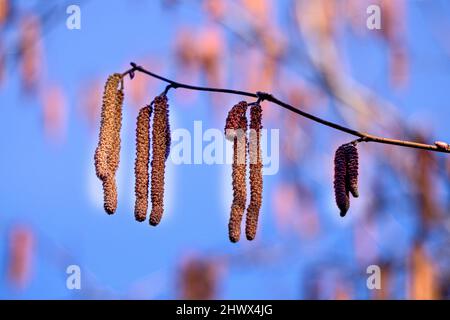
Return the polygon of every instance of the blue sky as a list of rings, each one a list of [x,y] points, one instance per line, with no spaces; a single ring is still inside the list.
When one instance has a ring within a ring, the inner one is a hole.
[[[0,278],[0,298],[77,298],[89,296],[84,290],[94,287],[98,297],[176,298],[176,273],[180,260],[189,252],[211,255],[235,255],[245,252],[259,252],[261,244],[269,244],[270,248],[279,246],[288,251],[282,259],[273,263],[257,263],[246,266],[230,265],[225,274],[218,297],[239,299],[244,298],[298,298],[302,296],[303,270],[334,247],[343,264],[353,263],[353,257],[349,247],[351,221],[343,224],[331,216],[335,214],[331,196],[330,181],[319,181],[319,193],[323,194],[320,213],[329,232],[315,242],[284,245],[288,241],[275,229],[271,200],[272,187],[281,180],[280,175],[266,177],[260,239],[254,243],[230,244],[227,237],[227,220],[230,189],[229,170],[223,166],[192,165],[168,167],[167,212],[160,226],[152,228],[146,223],[139,224],[133,220],[134,111],[129,110],[126,99],[122,140],[121,166],[119,172],[119,207],[115,216],[107,216],[99,203],[100,183],[96,180],[93,165],[93,153],[97,138],[77,111],[81,84],[93,78],[105,79],[110,73],[123,71],[127,63],[150,55],[163,62],[165,76],[176,77],[171,51],[176,30],[181,24],[198,25],[205,19],[197,5],[183,5],[176,13],[163,11],[159,2],[91,1],[81,5],[82,29],[70,31],[65,26],[66,12],[58,12],[55,27],[43,40],[45,73],[44,83],[57,83],[63,86],[68,105],[68,124],[65,144],[56,146],[44,138],[39,102],[31,96],[22,95],[18,74],[11,71],[0,91],[0,234],[3,240],[0,249],[0,272],[5,274],[7,250],[5,242],[9,228],[18,222],[31,225],[37,236],[37,243],[33,276],[28,288],[20,292],[13,289],[4,277]],[[386,80],[387,64],[382,46],[372,38],[361,41],[348,36],[344,39],[352,71],[356,78],[396,104],[407,120],[429,124],[440,139],[450,141],[447,120],[450,116],[448,104],[450,81],[450,64],[448,56],[433,38],[430,24],[424,21],[422,8],[428,5],[418,1],[412,1],[407,30],[411,57],[411,73],[409,86],[401,92],[392,91]],[[205,128],[222,126],[211,116],[208,95],[200,95],[185,113],[182,98],[170,99],[172,128],[192,128],[194,120],[202,120]],[[65,267],[70,264],[81,265],[84,289],[80,292],[66,290]],[[441,0],[443,10],[439,14],[449,20],[450,6]],[[164,89],[161,83],[155,92],[149,93],[149,99]],[[407,235],[407,223],[396,220]],[[286,1],[280,1],[278,11],[282,12]],[[239,70],[228,70],[233,75]]]

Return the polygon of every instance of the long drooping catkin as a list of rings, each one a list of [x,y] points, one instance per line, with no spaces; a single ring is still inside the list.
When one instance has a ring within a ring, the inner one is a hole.
[[[136,137],[136,149],[135,172],[135,193],[136,197],[135,204],[135,216],[136,220],[141,222],[145,220],[147,215],[148,203],[149,173],[150,134],[150,119],[152,111],[152,106],[146,106],[140,110],[137,118]]]
[[[349,191],[355,198],[359,197],[358,186],[358,180],[359,160],[358,151],[355,145],[350,143],[345,146],[345,150],[347,166],[347,187]]]
[[[347,166],[346,149],[346,145],[341,145],[337,150],[335,154],[335,165],[334,186],[336,202],[337,205],[340,210],[340,214],[343,218],[349,209],[350,206],[349,191],[347,187]]]
[[[260,144],[262,124],[262,109],[260,105],[256,104],[251,108],[250,115],[250,140],[249,144],[250,166],[250,190],[251,194],[250,199],[250,203],[247,209],[246,222],[246,236],[248,240],[253,240],[256,235],[259,214],[262,203],[263,180],[262,171],[262,167],[261,144]]]
[[[116,73],[108,77],[105,85],[102,104],[101,121],[98,146],[97,146],[94,157],[95,161],[96,174],[99,179],[105,179],[111,172],[109,163],[111,150],[113,149],[113,143],[114,131],[117,126],[116,124],[117,119],[115,119],[117,108],[118,85],[122,78],[122,75]],[[122,98],[123,100],[123,93]]]
[[[164,94],[155,98],[153,103],[154,107],[154,113],[152,135],[152,160],[151,164],[152,168],[151,173],[151,193],[152,209],[150,217],[150,224],[154,226],[158,225],[160,222],[163,214],[164,206],[164,186],[165,164],[166,158],[168,155],[168,137],[170,136],[170,132],[168,112],[168,102],[167,98]]]
[[[94,155],[96,174],[102,181],[104,196],[104,205],[105,211],[109,214],[113,214],[117,208],[117,188],[115,178],[115,174],[118,168],[120,159],[120,135],[122,115],[122,105],[124,96],[122,87],[118,89],[119,84],[122,80],[122,75],[117,73],[108,77],[105,87],[103,96],[101,116],[101,124],[99,136],[99,142]]]
[[[233,199],[229,223],[229,237],[231,242],[237,242],[240,238],[242,218],[245,210],[247,193],[246,190],[246,178],[247,146],[247,139],[246,135],[247,129],[247,120],[246,115],[247,103],[244,100],[233,107],[229,113],[227,118],[225,128],[227,139],[233,139],[233,149],[234,153],[233,157],[232,172]]]

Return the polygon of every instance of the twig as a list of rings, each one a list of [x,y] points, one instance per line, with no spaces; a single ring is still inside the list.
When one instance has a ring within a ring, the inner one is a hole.
[[[199,91],[224,93],[244,96],[256,98],[260,101],[268,101],[299,115],[321,124],[357,137],[360,139],[355,140],[354,143],[365,142],[372,142],[426,150],[445,153],[450,153],[450,148],[442,148],[437,146],[410,141],[400,140],[381,137],[358,131],[321,118],[308,113],[278,99],[271,94],[262,92],[253,93],[244,91],[220,88],[215,88],[189,85],[171,80],[156,74],[132,62],[131,64],[132,68],[123,73],[123,77],[136,71],[138,71],[165,82],[169,84],[169,87],[175,89],[180,88]]]

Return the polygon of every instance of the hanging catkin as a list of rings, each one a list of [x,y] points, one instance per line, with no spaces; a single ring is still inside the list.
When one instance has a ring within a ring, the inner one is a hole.
[[[119,165],[120,157],[120,135],[122,115],[122,105],[124,96],[123,89],[122,76],[117,73],[110,76],[107,80],[104,91],[103,98],[101,116],[101,124],[99,136],[99,141],[94,158],[97,177],[102,180],[104,196],[104,206],[105,210],[108,214],[112,214],[116,211],[117,205],[117,188],[115,179],[115,175]],[[122,88],[118,88],[120,82]]]
[[[335,154],[335,166],[334,185],[336,204],[340,210],[340,214],[343,218],[345,216],[350,206],[349,191],[347,187],[347,165],[346,150],[346,145],[341,145],[337,150]]]
[[[229,223],[229,237],[231,242],[237,242],[240,238],[242,218],[245,210],[246,202],[246,166],[247,140],[246,136],[247,126],[247,120],[246,115],[247,103],[243,101],[233,107],[230,111],[227,118],[225,128],[225,133],[228,139],[233,139],[233,153],[232,175],[233,199]]]
[[[246,222],[246,236],[248,240],[253,240],[256,235],[259,214],[262,202],[263,181],[262,172],[262,168],[261,145],[260,141],[261,137],[262,121],[262,110],[261,105],[257,104],[252,107],[250,113],[250,140],[249,145],[250,167],[250,203],[247,209]]]
[[[358,175],[359,163],[358,150],[354,144],[350,143],[345,146],[345,150],[347,166],[347,186],[349,191],[355,198],[359,197],[358,186]]]
[[[99,138],[99,142],[95,152],[95,165],[97,177],[103,180],[110,174],[110,167],[108,163],[111,150],[113,147],[113,142],[114,130],[116,126],[116,121],[115,116],[119,82],[121,81],[121,75],[116,73],[108,77],[105,85],[102,104],[100,129]]]
[[[135,193],[136,197],[135,204],[135,216],[136,220],[141,222],[145,220],[147,215],[148,203],[149,173],[150,134],[150,119],[152,111],[152,106],[146,106],[140,110],[137,118],[136,137],[136,149],[135,172]]]
[[[150,224],[154,226],[158,225],[160,222],[163,214],[164,206],[164,186],[165,164],[166,159],[168,156],[168,150],[170,146],[170,135],[169,118],[168,101],[166,95],[164,94],[155,98],[153,103],[154,107],[154,113],[152,135],[152,160],[151,164],[152,168],[151,173],[151,193],[152,209],[150,217]]]

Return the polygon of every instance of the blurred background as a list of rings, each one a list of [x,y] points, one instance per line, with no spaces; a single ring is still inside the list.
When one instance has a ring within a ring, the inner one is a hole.
[[[168,161],[165,216],[157,229],[134,221],[134,140],[137,111],[164,90],[165,84],[139,74],[132,80],[126,79],[121,160],[118,176],[119,206],[115,215],[109,217],[103,210],[101,184],[94,174],[93,156],[98,137],[100,107],[104,82],[110,73],[126,71],[131,60],[168,78],[193,84],[270,92],[300,109],[359,130],[388,137],[432,143],[436,140],[450,141],[448,122],[450,115],[450,2],[443,0],[314,0],[258,0],[62,1],[0,0],[0,299],[166,299],[185,298],[210,299],[446,299],[450,297],[450,156],[376,144],[360,144],[360,198],[352,201],[350,213],[341,219],[333,195],[333,158],[336,147],[354,138],[313,123],[268,103],[263,105],[263,127],[280,130],[280,167],[277,174],[264,177],[263,207],[256,241],[229,244],[227,228],[232,189],[229,165],[175,165]],[[185,128],[192,133],[194,121],[201,120],[204,128],[223,129],[226,113],[241,97],[225,95],[173,90],[169,94],[172,129]],[[68,290],[66,267],[77,264],[81,271],[81,290]],[[381,268],[381,290],[369,290],[366,284],[370,264]],[[367,8],[374,4],[381,8],[381,30],[369,30]],[[80,6],[81,30],[66,27],[68,5]]]

